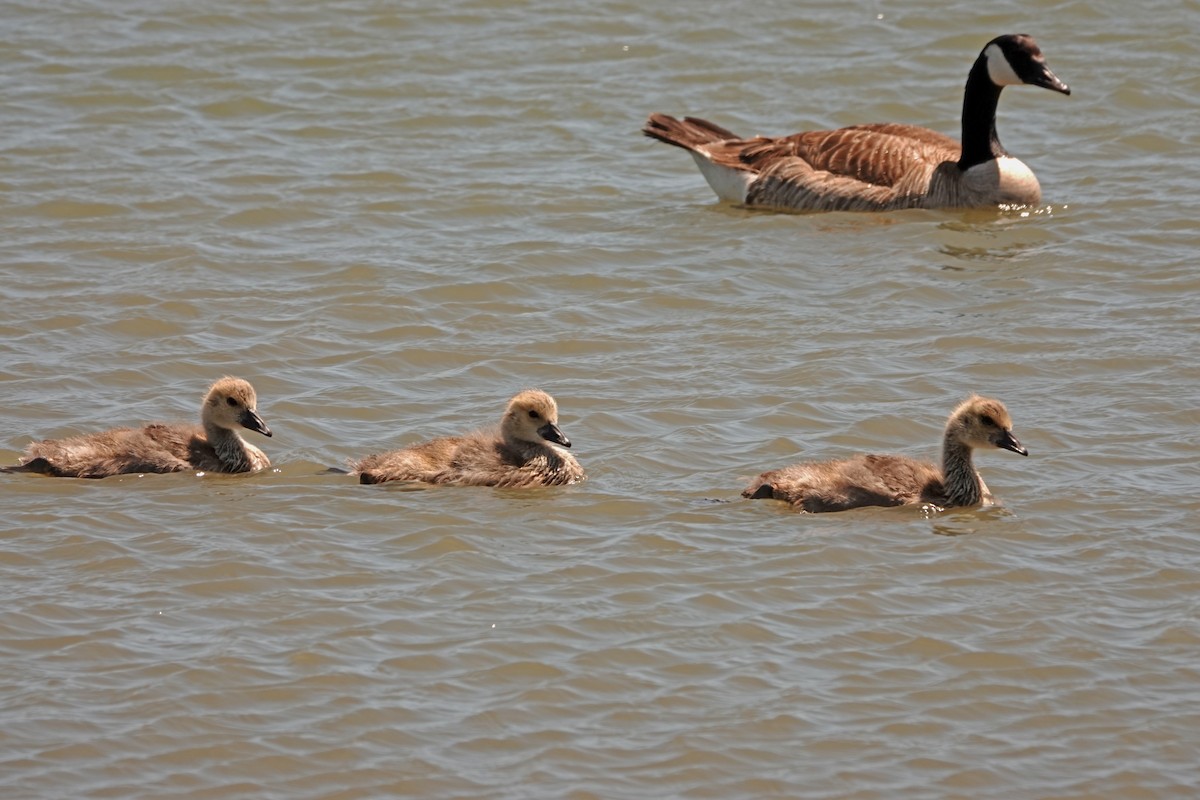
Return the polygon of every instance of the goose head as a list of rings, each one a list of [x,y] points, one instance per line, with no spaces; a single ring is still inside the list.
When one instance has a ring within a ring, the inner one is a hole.
[[[1009,34],[995,38],[985,46],[980,55],[980,61],[984,62],[989,80],[998,87],[1009,85],[1033,85],[1070,95],[1070,88],[1050,70],[1039,47],[1031,36],[1024,34]]]
[[[1004,404],[998,400],[975,395],[967,399],[951,414],[946,427],[946,438],[970,448],[983,448],[994,447],[1009,450],[1026,457],[1028,453],[1012,432],[1012,420]]]
[[[256,411],[256,393],[250,383],[242,379],[228,376],[222,378],[212,385],[204,400],[201,416],[204,426],[233,431],[241,427],[263,434],[268,437],[272,436],[270,429]]]
[[[566,448],[571,448],[571,442],[557,426],[558,416],[556,403],[550,395],[542,391],[530,389],[522,391],[510,400],[501,423],[503,437],[510,440],[538,443],[548,441]]]

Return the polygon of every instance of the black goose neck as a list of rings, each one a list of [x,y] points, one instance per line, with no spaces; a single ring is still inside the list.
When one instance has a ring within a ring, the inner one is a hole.
[[[981,55],[972,68],[965,87],[962,115],[962,151],[958,164],[960,170],[965,170],[973,166],[1007,155],[999,140],[995,125],[995,116],[999,98],[1003,87],[994,83],[988,73],[986,56]]]

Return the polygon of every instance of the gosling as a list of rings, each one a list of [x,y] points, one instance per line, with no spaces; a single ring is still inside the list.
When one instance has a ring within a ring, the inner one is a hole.
[[[97,433],[55,440],[44,440],[30,444],[20,465],[0,468],[4,472],[26,472],[58,477],[102,478],[120,474],[177,472],[190,470],[221,473],[237,473],[258,471],[269,466],[270,461],[263,451],[243,439],[237,429],[245,428],[269,437],[273,434],[256,410],[256,392],[244,379],[226,376],[213,383],[203,400],[200,425],[151,423],[139,428],[117,428]]]
[[[369,456],[351,464],[351,474],[358,474],[361,484],[374,484],[397,480],[461,486],[526,487],[574,484],[585,479],[584,470],[568,450],[572,444],[559,428],[557,405],[550,395],[538,389],[523,390],[511,399],[498,426],[458,436],[443,437],[398,450]]]
[[[763,473],[742,492],[743,497],[754,499],[768,498],[786,501],[799,510],[812,513],[841,511],[864,506],[889,506],[928,504],[941,508],[991,505],[995,500],[972,463],[973,448],[998,447],[1027,457],[1028,453],[1012,433],[1012,421],[1004,404],[998,400],[973,395],[958,406],[950,415],[944,429],[942,466],[897,455],[862,455],[843,460],[803,463]]]

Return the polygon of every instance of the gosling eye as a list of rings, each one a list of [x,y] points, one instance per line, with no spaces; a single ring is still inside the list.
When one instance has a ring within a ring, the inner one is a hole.
[[[998,427],[998,426],[994,419],[990,415],[984,414],[980,418],[983,425],[993,427]]]
[[[540,419],[540,414],[535,410],[530,409],[528,413],[530,418],[535,419]]]
[[[237,407],[238,403],[236,399],[232,397],[227,397],[226,402],[228,406],[233,407]]]

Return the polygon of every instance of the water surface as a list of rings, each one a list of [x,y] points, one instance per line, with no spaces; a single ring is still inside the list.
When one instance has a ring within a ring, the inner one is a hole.
[[[156,419],[193,419],[206,385],[227,372],[255,383],[275,469],[255,476],[138,475],[95,482],[1,475],[0,787],[6,797],[1191,798],[1200,784],[1200,529],[1197,166],[1196,5],[1086,3],[898,6],[871,2],[646,8],[634,3],[320,3],[113,3],[8,3],[0,36],[0,237],[0,459],[12,464],[29,441]],[[1039,173],[1046,204],[1027,212],[797,216],[720,206],[687,156],[638,135],[648,111],[701,115],[749,135],[873,121],[909,122],[956,134],[965,71],[988,38],[1017,30],[1035,35],[1072,97],[1026,88],[1005,91],[997,121],[1005,146]],[[972,390],[1004,399],[1031,457],[985,452],[978,463],[1001,506],[931,515],[905,508],[808,517],[737,495],[752,474],[796,460],[875,450],[934,457],[945,414]],[[363,487],[324,470],[366,453],[490,423],[525,385],[550,390],[590,481],[577,487],[522,491]]]

